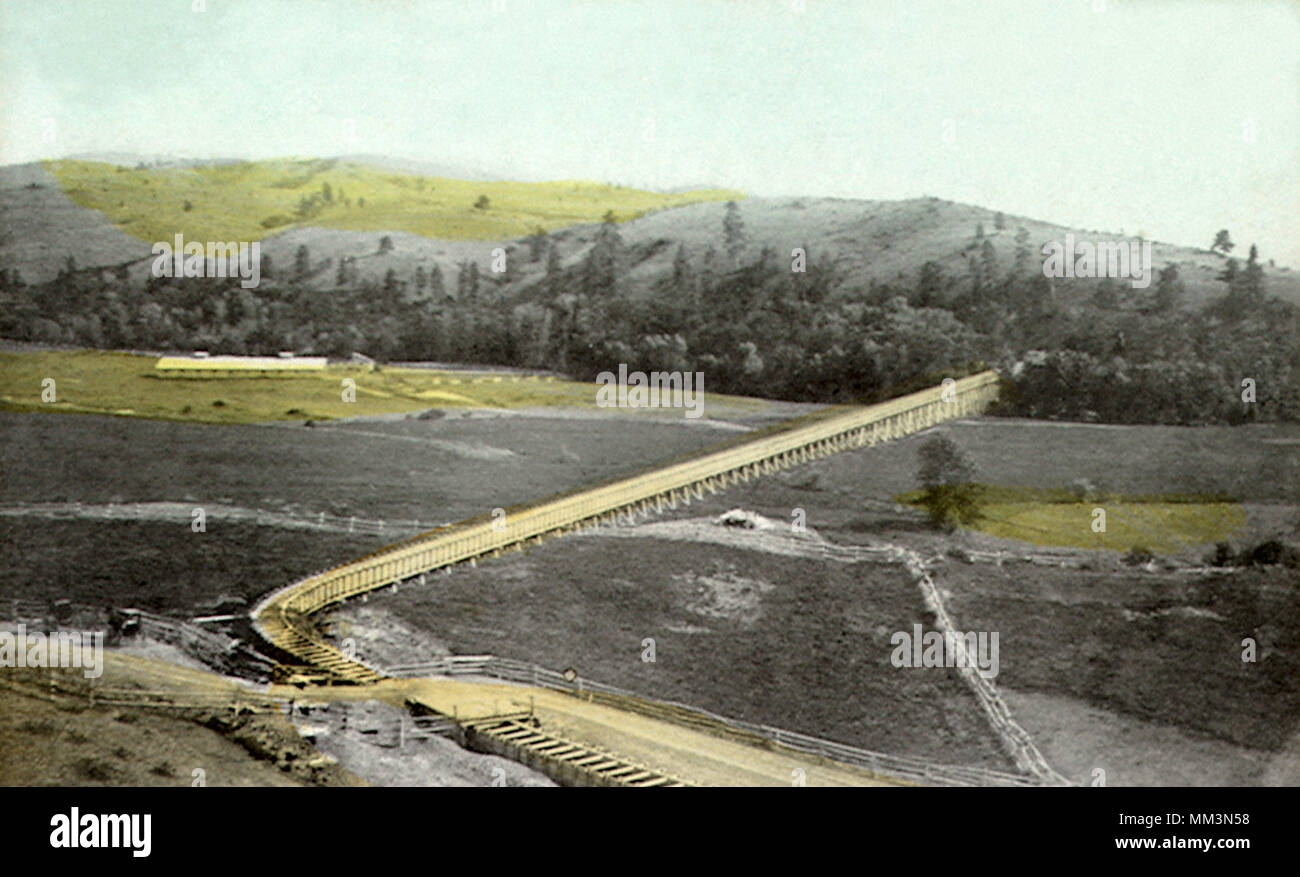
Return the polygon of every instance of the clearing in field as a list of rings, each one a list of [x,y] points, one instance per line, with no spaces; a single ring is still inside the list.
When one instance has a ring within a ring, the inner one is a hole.
[[[660,209],[701,202],[740,199],[743,193],[727,190],[704,190],[667,194],[581,181],[524,182],[481,182],[421,176],[330,159],[257,161],[188,168],[128,168],[100,162],[51,161],[44,164],[76,204],[103,212],[120,230],[144,241],[170,241],[179,232],[192,241],[256,241],[290,228],[308,226],[364,231],[404,231],[435,239],[474,240],[508,239],[600,220],[610,210],[620,222]]]
[[[979,485],[984,499],[980,518],[971,528],[994,536],[1042,545],[1123,551],[1141,547],[1159,553],[1175,553],[1209,543],[1230,539],[1244,529],[1247,517],[1237,502],[1227,497],[1192,495],[1134,495],[1104,494],[1082,497],[1069,490]],[[921,508],[921,491],[915,490],[899,495],[898,501]],[[1100,530],[1098,510],[1104,511],[1104,530]]]
[[[159,373],[156,357],[99,351],[57,351],[0,355],[0,410],[106,414],[203,423],[234,424],[289,420],[319,420],[422,411],[431,407],[512,409],[530,407],[561,407],[648,414],[655,412],[624,409],[597,409],[595,385],[532,375],[350,365],[333,365],[321,371],[297,374],[219,375]],[[733,411],[760,408],[760,401],[713,394],[704,403]],[[355,401],[344,401],[343,380],[355,381]],[[54,402],[43,401],[46,379],[53,379]]]

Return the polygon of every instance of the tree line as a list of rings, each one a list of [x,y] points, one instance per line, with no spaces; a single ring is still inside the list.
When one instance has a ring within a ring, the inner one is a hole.
[[[1176,265],[1164,266],[1148,291],[1116,282],[1044,278],[1026,229],[1016,231],[1014,252],[1006,265],[978,226],[960,272],[929,261],[889,282],[854,282],[835,253],[801,247],[789,253],[749,245],[740,207],[729,203],[715,243],[690,248],[664,239],[629,246],[609,213],[588,246],[562,259],[556,236],[539,231],[511,249],[507,271],[496,272],[471,260],[458,265],[451,283],[437,264],[400,277],[391,269],[381,282],[359,278],[354,260],[314,261],[305,245],[283,271],[264,256],[261,286],[244,290],[234,278],[155,278],[133,284],[124,268],[79,270],[71,260],[53,281],[32,285],[0,265],[0,334],[13,339],[104,348],[205,349],[216,353],[267,354],[284,349],[335,357],[361,351],[379,360],[427,360],[553,369],[586,381],[625,362],[631,370],[704,371],[711,391],[824,403],[862,401],[957,366],[982,363],[998,367],[1011,385],[1002,412],[1034,417],[1133,423],[1225,423],[1300,420],[1300,308],[1268,295],[1265,275],[1254,247],[1244,265],[1228,258],[1221,276],[1222,294],[1204,306],[1190,307]],[[671,268],[647,280],[632,269],[671,253]]]

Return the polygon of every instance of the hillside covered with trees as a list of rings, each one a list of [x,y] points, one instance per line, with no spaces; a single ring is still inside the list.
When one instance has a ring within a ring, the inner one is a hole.
[[[613,213],[585,236],[573,231],[537,232],[500,250],[487,262],[467,258],[445,272],[436,260],[404,272],[390,267],[380,281],[359,273],[355,256],[318,258],[302,243],[291,260],[263,255],[260,286],[244,290],[237,279],[143,277],[127,267],[79,269],[72,258],[52,282],[28,285],[17,271],[0,265],[0,334],[11,339],[106,348],[168,349],[260,354],[286,349],[341,357],[358,350],[382,361],[425,360],[551,369],[585,380],[625,362],[630,370],[703,371],[709,390],[799,401],[840,402],[869,399],[885,390],[954,367],[984,363],[997,367],[1013,384],[1007,414],[1126,423],[1205,423],[1300,420],[1300,308],[1270,294],[1268,272],[1253,248],[1243,262],[1224,254],[1215,296],[1191,303],[1178,265],[1159,267],[1148,289],[1135,289],[1125,280],[1048,279],[1042,273],[1041,243],[1023,226],[1012,229],[1001,214],[970,229],[958,268],[930,259],[886,281],[862,279],[836,251],[755,245],[747,235],[744,203],[725,207],[715,242],[657,237],[628,242]],[[393,250],[392,239],[383,237],[378,256]]]

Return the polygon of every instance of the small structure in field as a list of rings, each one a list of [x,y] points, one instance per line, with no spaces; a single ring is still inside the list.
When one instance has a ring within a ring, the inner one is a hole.
[[[179,375],[201,377],[238,376],[252,376],[275,373],[323,372],[327,365],[327,357],[298,357],[289,352],[282,352],[276,357],[264,356],[210,355],[204,351],[197,351],[191,356],[164,356],[159,358],[155,367],[157,372],[169,375]]]

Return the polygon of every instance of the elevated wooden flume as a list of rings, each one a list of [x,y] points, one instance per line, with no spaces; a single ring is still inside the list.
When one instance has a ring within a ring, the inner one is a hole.
[[[918,432],[942,422],[983,412],[999,396],[1000,378],[994,371],[986,371],[880,403],[866,406],[838,406],[764,430],[715,449],[702,451],[641,473],[506,510],[505,519],[488,514],[430,532],[297,581],[266,596],[252,611],[255,629],[268,643],[334,682],[365,684],[385,679],[383,673],[340,651],[316,630],[311,616],[348,599],[438,571],[571,532],[628,516],[668,508],[726,487],[843,451],[867,447]]]

